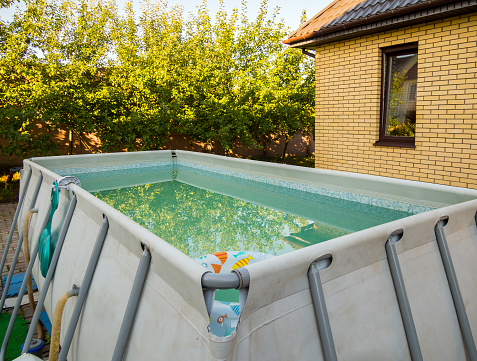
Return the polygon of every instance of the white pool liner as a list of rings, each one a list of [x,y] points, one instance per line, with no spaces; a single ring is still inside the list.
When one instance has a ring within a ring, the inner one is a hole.
[[[434,225],[443,216],[449,216],[449,223],[444,227],[473,334],[477,335],[477,285],[474,278],[477,272],[477,227],[475,222],[477,191],[387,178],[284,166],[187,152],[176,151],[177,160],[227,169],[238,169],[253,176],[268,177],[314,186],[333,185],[338,190],[349,187],[366,195],[377,194],[391,200],[413,199],[415,205],[444,204],[448,206],[381,225],[247,266],[251,278],[248,297],[236,332],[224,339],[210,334],[207,328],[209,321],[202,291],[201,278],[205,269],[193,260],[79,187],[72,185],[69,190],[61,190],[59,208],[53,222],[53,229],[60,227],[70,199],[75,194],[78,201],[45,306],[50,317],[60,295],[74,284],[81,285],[86,266],[104,215],[109,219],[110,227],[68,358],[72,361],[107,360],[111,358],[142,249],[139,243],[144,242],[151,250],[152,261],[124,360],[162,359],[167,360],[324,360],[307,278],[307,271],[313,261],[326,254],[332,254],[332,264],[320,273],[338,360],[409,360],[410,356],[388,265],[384,245],[390,234],[397,229],[403,229],[404,236],[396,245],[416,328],[424,359],[435,360],[466,360],[461,333],[434,235]],[[30,228],[30,242],[37,241],[49,203],[50,185],[60,176],[49,169],[58,169],[157,162],[171,160],[171,151],[40,158],[24,161],[24,168],[32,167],[31,184],[35,184],[41,172],[44,178],[36,205],[39,209],[38,215],[32,217]],[[63,320],[62,337],[68,325],[75,302],[74,298],[67,303]],[[34,269],[34,276],[39,288],[44,287],[37,263]],[[25,205],[30,203],[34,186],[27,189]],[[19,230],[27,211],[24,207],[19,218]]]

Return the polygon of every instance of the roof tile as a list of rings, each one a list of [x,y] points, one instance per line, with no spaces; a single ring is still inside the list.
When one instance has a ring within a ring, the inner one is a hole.
[[[357,4],[367,1],[365,0],[335,0],[329,5],[312,18],[295,32],[290,34],[289,38],[302,36],[311,32],[316,32],[335,19],[338,18],[349,10],[354,8]]]
[[[317,32],[322,29],[329,28],[364,18],[388,12],[405,7],[427,1],[428,0],[335,0],[333,2],[293,33],[289,35],[287,42],[293,42],[295,38],[300,38],[307,37],[307,34]]]

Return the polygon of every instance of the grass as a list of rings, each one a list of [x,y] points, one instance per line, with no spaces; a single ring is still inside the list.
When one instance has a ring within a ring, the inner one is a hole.
[[[12,175],[7,171],[0,171],[0,203],[7,203],[18,202],[20,173],[18,172]]]
[[[21,346],[25,339],[28,331],[28,327],[29,323],[22,318],[21,316],[17,316],[10,339],[8,345],[6,352],[5,361],[10,361],[16,358],[21,355]],[[2,313],[0,317],[0,335],[3,341],[11,316],[11,315],[7,313]]]

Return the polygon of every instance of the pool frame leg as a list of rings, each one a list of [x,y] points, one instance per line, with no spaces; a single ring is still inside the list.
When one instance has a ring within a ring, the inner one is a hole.
[[[3,310],[4,305],[10,285],[12,279],[14,274],[16,264],[22,247],[23,241],[23,234],[20,234],[19,240],[17,245],[10,269],[8,274],[6,282],[3,288],[2,295],[0,302],[0,310]],[[33,196],[32,200],[28,209],[33,209],[35,205],[41,185],[43,178],[44,177],[40,174]],[[16,219],[14,219],[10,233],[12,234],[12,230],[17,222],[18,217],[21,207],[21,203],[19,202],[16,213]],[[8,252],[9,244],[5,249],[4,258]],[[26,191],[27,185],[25,185],[24,191]],[[24,197],[26,192],[23,192],[23,197]],[[3,272],[3,266],[2,269]]]
[[[146,245],[143,244],[143,251],[137,271],[132,288],[121,327],[117,340],[112,359],[112,361],[122,361],[129,340],[130,334],[135,318],[139,302],[141,298],[143,289],[151,260],[151,253]]]
[[[469,321],[455,271],[445,235],[443,227],[448,223],[448,217],[442,217],[437,223],[435,227],[435,233],[438,246],[444,268],[451,293],[464,342],[468,356],[471,361],[477,361],[477,352]]]
[[[103,214],[103,221],[94,246],[90,258],[79,292],[77,300],[64,338],[58,360],[66,360],[67,355],[75,332],[78,321],[87,296],[104,243],[109,229],[109,222],[107,216]]]
[[[1,264],[0,277],[3,273],[4,268],[6,261],[7,255],[9,250],[14,231],[18,218],[20,211],[22,207],[27,190],[30,182],[32,171],[31,166],[28,172],[26,182],[25,180],[25,185],[21,193],[16,209],[13,220],[8,237],[3,256],[2,257]],[[0,281],[3,287],[3,276]],[[2,297],[5,292],[3,288],[2,292]],[[2,303],[0,309],[3,309],[3,301]]]
[[[397,253],[395,247],[395,243],[399,241],[402,237],[403,233],[403,229],[398,229],[391,234],[385,244],[385,249],[393,283],[403,323],[409,349],[413,361],[423,361],[422,355],[413,319],[409,301],[407,295]]]
[[[34,332],[41,312],[42,312],[43,305],[52,279],[54,274],[63,245],[68,229],[76,207],[77,201],[75,193],[73,191],[73,197],[69,206],[62,229],[61,230],[54,253],[53,254],[50,266],[49,266],[47,274],[45,278],[35,312],[32,318],[27,336],[22,350],[22,354],[28,352],[29,346],[33,337]]]
[[[13,330],[14,324],[20,308],[23,297],[22,296],[25,292],[28,282],[31,277],[32,269],[35,262],[38,251],[39,242],[36,242],[31,253],[31,257],[26,270],[25,273],[14,308],[3,340],[0,352],[0,360],[4,361],[8,344]],[[35,208],[36,212],[35,213],[39,211]]]
[[[331,328],[320,276],[319,271],[328,267],[331,263],[331,258],[329,254],[312,263],[308,271],[308,277],[313,304],[322,348],[324,359],[326,361],[337,361],[337,356],[332,334]]]

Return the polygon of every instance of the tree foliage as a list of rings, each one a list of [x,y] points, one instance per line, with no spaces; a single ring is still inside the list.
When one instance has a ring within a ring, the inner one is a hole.
[[[86,0],[25,0],[25,10],[17,13],[11,22],[0,24],[0,137],[10,141],[1,150],[3,154],[25,156],[55,154],[59,148],[56,138],[61,130],[69,134],[70,143],[88,133],[95,133],[100,140],[102,151],[161,149],[171,133],[182,133],[212,145],[230,150],[234,142],[240,140],[245,146],[262,147],[264,142],[274,137],[285,137],[287,141],[297,132],[311,130],[314,120],[313,63],[298,51],[284,47],[281,42],[288,30],[278,19],[278,11],[269,12],[267,2],[263,2],[256,19],[248,20],[246,5],[228,15],[223,7],[212,17],[204,1],[194,14],[185,15],[181,7],[169,7],[166,2],[143,2],[140,16],[136,15],[130,2],[121,14],[114,2]]]
[[[394,72],[392,75],[389,104],[389,113],[387,121],[387,125],[386,134],[393,136],[403,136],[414,137],[416,125],[415,118],[415,112],[407,112],[410,114],[405,114],[405,121],[400,120],[398,116],[398,108],[403,102],[402,98],[403,98],[404,83],[407,79],[407,72]]]

